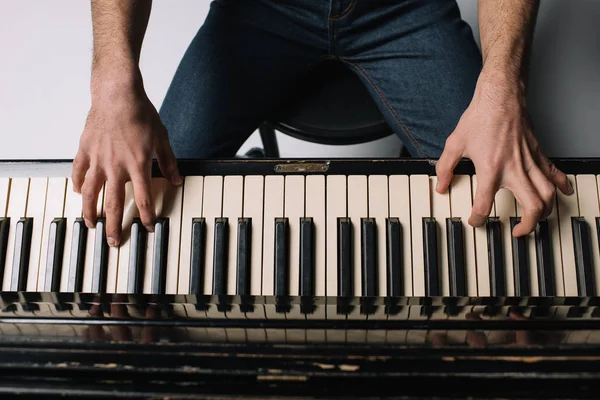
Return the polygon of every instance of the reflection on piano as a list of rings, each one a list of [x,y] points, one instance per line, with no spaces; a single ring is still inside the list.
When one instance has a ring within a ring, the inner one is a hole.
[[[599,382],[595,366],[600,356],[600,313],[598,297],[600,290],[600,160],[552,160],[569,176],[576,193],[570,197],[558,193],[552,214],[528,237],[512,238],[511,231],[522,213],[511,192],[501,189],[485,226],[475,229],[467,224],[478,179],[469,162],[459,163],[451,190],[442,196],[436,192],[435,168],[430,160],[270,160],[180,161],[180,171],[185,178],[182,187],[171,187],[154,168],[153,188],[157,217],[154,232],[147,232],[137,214],[131,186],[127,186],[123,238],[120,248],[110,248],[106,243],[103,194],[99,198],[96,228],[88,229],[81,217],[81,197],[72,190],[69,161],[20,161],[0,163],[0,392],[170,396],[198,393],[227,396],[414,395],[481,395],[514,396],[528,393],[592,397]]]

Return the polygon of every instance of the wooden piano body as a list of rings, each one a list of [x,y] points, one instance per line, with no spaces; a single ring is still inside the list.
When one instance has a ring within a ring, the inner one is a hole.
[[[600,350],[599,253],[598,160],[572,159],[552,161],[574,181],[576,193],[571,199],[557,195],[556,212],[523,242],[506,234],[520,210],[503,192],[498,197],[488,225],[475,229],[465,224],[476,181],[471,163],[463,162],[456,169],[458,189],[443,196],[434,193],[435,169],[429,160],[363,160],[235,160],[179,161],[185,181],[174,207],[159,211],[158,217],[169,221],[168,237],[144,236],[144,249],[137,248],[130,236],[116,253],[100,240],[89,240],[82,255],[73,252],[77,211],[69,197],[70,161],[10,161],[0,163],[0,264],[3,272],[0,298],[0,393],[29,397],[36,394],[106,397],[329,398],[467,397],[496,398],[517,397],[598,398]],[[188,177],[203,177],[203,196],[189,189]],[[219,236],[218,218],[227,218],[228,235]],[[251,193],[262,195],[261,207],[243,199]],[[284,219],[287,234],[279,237],[276,224]],[[205,189],[210,180],[220,183],[221,192]],[[51,194],[59,192],[63,181],[63,198],[57,203]],[[202,219],[202,242],[193,235]],[[190,214],[191,200],[204,204]],[[90,238],[97,239],[101,230],[87,232]],[[28,236],[21,229],[30,224]],[[145,259],[130,256],[145,253]]]

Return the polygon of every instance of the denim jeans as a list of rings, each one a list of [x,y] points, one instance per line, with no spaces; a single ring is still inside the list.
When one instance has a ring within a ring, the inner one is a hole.
[[[213,0],[207,18],[186,51],[168,90],[159,114],[168,130],[175,155],[179,158],[232,158],[247,139],[281,102],[293,94],[295,84],[320,62],[326,59],[336,59],[355,72],[368,89],[385,119],[414,158],[436,158],[441,155],[446,139],[452,132],[471,100],[482,65],[481,54],[468,24],[462,20],[456,0]]]

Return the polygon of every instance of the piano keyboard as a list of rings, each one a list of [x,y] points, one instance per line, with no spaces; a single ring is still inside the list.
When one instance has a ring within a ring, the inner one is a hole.
[[[551,216],[538,224],[536,231],[523,238],[512,238],[511,229],[520,220],[521,209],[508,189],[499,190],[486,225],[475,229],[467,224],[478,179],[466,166],[459,167],[448,194],[438,195],[433,167],[425,161],[394,161],[381,162],[351,161],[313,163],[236,161],[229,163],[208,162],[195,168],[182,166],[184,185],[173,188],[160,176],[152,179],[157,219],[154,232],[148,233],[140,222],[130,184],[127,184],[123,236],[119,248],[110,248],[106,241],[103,191],[98,200],[98,221],[94,229],[87,229],[81,216],[81,197],[73,191],[67,162],[62,164],[62,175],[44,175],[43,163],[21,170],[18,163],[0,168],[0,288],[2,292],[36,292],[264,296],[313,298],[460,297],[594,297],[600,290],[600,209],[598,191],[600,176],[593,173],[591,165],[582,173],[568,173],[576,193],[568,197],[559,192]]]

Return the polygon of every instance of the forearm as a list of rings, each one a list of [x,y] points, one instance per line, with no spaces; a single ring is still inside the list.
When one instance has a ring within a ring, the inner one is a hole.
[[[153,0],[92,0],[93,41],[92,86],[94,85],[94,81],[101,80],[103,85],[118,84],[126,84],[138,80],[140,74],[138,67],[142,44],[147,27]]]
[[[539,0],[479,0],[478,8],[483,65],[482,75],[487,78],[504,83],[508,85],[524,86],[527,79],[527,71],[534,28],[539,7]]]

